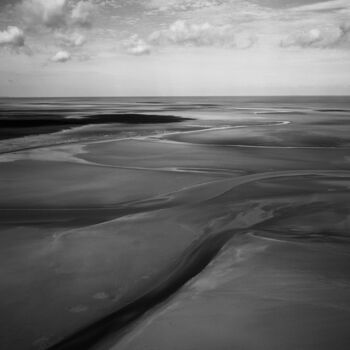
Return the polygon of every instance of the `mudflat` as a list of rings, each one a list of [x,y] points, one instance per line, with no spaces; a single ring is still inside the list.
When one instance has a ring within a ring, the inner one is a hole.
[[[164,99],[143,104],[143,116],[136,125],[126,122],[111,125],[108,135],[105,123],[75,128],[43,136],[27,135],[25,139],[9,139],[0,157],[0,227],[1,315],[0,346],[5,349],[237,349],[345,349],[349,347],[348,326],[350,322],[350,164],[347,101],[335,99],[312,100],[268,100],[213,99],[209,105],[195,99],[182,102]],[[144,122],[156,107],[158,117],[151,122]],[[174,116],[175,120],[167,121],[165,114]]]

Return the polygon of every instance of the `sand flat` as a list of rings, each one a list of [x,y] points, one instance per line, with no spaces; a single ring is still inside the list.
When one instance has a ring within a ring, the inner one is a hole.
[[[214,349],[348,349],[349,299],[349,173],[350,167],[346,112],[328,111],[338,105],[290,100],[284,103],[277,99],[273,103],[254,99],[243,100],[243,104],[220,98],[210,106],[203,101],[176,103],[167,100],[160,106],[157,118],[164,114],[192,116],[198,120],[158,125],[90,126],[60,134],[31,139],[28,146],[34,149],[17,150],[27,142],[14,140],[17,151],[0,156],[0,269],[2,280],[0,312],[5,321],[0,332],[1,346],[6,349],[75,349]],[[157,108],[131,104],[131,108],[149,110]],[[62,146],[54,145],[58,141],[74,143]]]

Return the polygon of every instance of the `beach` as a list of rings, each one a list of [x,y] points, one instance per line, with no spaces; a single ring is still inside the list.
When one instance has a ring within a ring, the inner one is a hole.
[[[50,110],[55,109],[57,124],[48,117],[40,119],[40,133],[32,133],[23,122],[21,135],[0,140],[0,226],[1,316],[0,347],[6,349],[129,349],[269,349],[347,349],[350,345],[348,326],[350,322],[350,175],[349,98],[281,98],[193,98],[113,100],[89,100],[89,107],[75,107],[78,101],[50,100]],[[37,115],[35,99],[27,115]],[[5,100],[1,108],[8,110],[12,102]]]

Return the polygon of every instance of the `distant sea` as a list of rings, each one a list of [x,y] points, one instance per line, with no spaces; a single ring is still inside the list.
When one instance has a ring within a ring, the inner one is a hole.
[[[258,96],[245,97],[96,97],[74,98],[0,98],[0,140],[12,139],[8,142],[0,141],[0,151],[6,151],[33,145],[47,144],[47,140],[27,136],[50,134],[52,144],[57,138],[57,143],[104,138],[110,135],[101,131],[94,134],[93,130],[87,133],[79,133],[81,139],[77,140],[75,135],[68,140],[60,135],[64,131],[91,125],[120,124],[144,124],[176,122],[181,121],[175,117],[210,119],[222,119],[264,115],[278,115],[285,116],[289,114],[298,115],[320,115],[336,113],[350,113],[350,96],[306,96],[302,97],[294,96]],[[156,117],[160,115],[169,117],[160,119]],[[15,140],[21,139],[19,146]]]

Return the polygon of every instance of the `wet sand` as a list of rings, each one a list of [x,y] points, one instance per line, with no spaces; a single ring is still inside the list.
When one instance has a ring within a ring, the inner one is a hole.
[[[108,140],[91,141],[12,152],[0,155],[0,230],[0,268],[2,279],[0,312],[4,321],[1,331],[1,347],[5,349],[214,349],[345,349],[349,347],[348,326],[350,322],[350,252],[349,248],[350,208],[350,174],[349,137],[340,121],[347,119],[337,110],[335,120],[322,116],[318,125],[315,117],[296,114],[264,116],[259,125],[242,116],[231,123],[227,116],[209,121],[207,116],[170,126],[155,135],[154,130]]]

